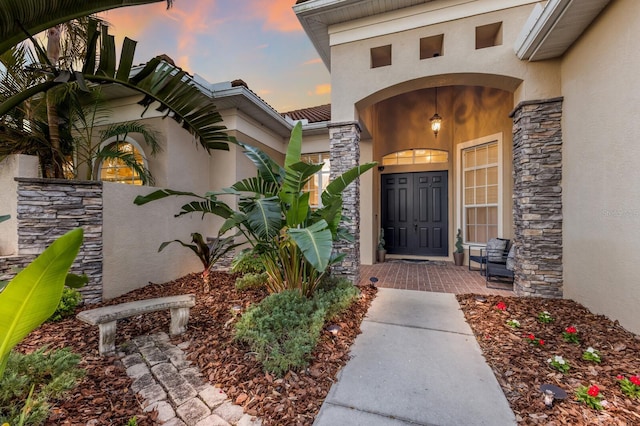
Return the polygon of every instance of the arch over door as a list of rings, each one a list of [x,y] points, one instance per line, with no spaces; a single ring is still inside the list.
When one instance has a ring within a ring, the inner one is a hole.
[[[382,176],[382,222],[385,233],[386,249],[389,254],[397,254],[435,256],[448,256],[448,172],[444,171],[389,174]]]

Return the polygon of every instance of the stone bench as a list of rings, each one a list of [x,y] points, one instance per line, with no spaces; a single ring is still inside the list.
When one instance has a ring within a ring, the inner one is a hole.
[[[99,326],[99,351],[100,355],[112,354],[115,353],[115,337],[117,320],[142,314],[163,310],[170,309],[171,313],[170,335],[177,335],[184,332],[189,319],[189,309],[195,305],[195,295],[191,294],[157,298],[125,303],[88,310],[80,312],[77,316],[78,319],[86,323]]]

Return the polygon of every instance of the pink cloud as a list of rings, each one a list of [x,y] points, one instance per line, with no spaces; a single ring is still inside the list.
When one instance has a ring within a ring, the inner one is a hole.
[[[316,86],[315,89],[315,95],[323,95],[330,94],[331,92],[331,85],[327,83],[328,84],[321,84]]]
[[[302,28],[292,8],[294,4],[294,0],[251,0],[249,3],[250,9],[248,9],[253,11],[254,17],[264,21],[264,29],[267,30],[282,32],[293,32],[302,31]]]
[[[317,57],[319,58],[312,59],[307,61],[302,64],[304,65],[310,65],[317,64],[321,64],[322,62],[321,58]]]

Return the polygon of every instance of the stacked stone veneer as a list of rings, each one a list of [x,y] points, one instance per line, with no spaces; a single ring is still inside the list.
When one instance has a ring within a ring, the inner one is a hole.
[[[342,213],[343,219],[341,224],[354,238],[354,242],[341,241],[334,244],[335,252],[345,254],[344,261],[332,267],[332,275],[345,277],[355,284],[359,283],[360,241],[359,225],[360,219],[359,211],[360,199],[360,189],[359,178],[346,188],[343,193],[343,208]],[[350,169],[360,164],[360,129],[357,123],[338,123],[329,125],[330,141],[330,177],[333,179]]]
[[[81,226],[84,230],[84,242],[71,270],[75,274],[87,274],[90,283],[81,289],[86,304],[100,302],[102,298],[102,267],[103,253],[102,232],[103,216],[102,183],[93,181],[75,181],[52,179],[16,178],[18,185],[17,225],[18,229],[18,252],[17,256],[0,257],[0,279],[10,279],[16,273],[11,269],[15,266],[24,267],[30,262],[56,239],[71,230]]]
[[[562,97],[548,100],[522,102],[512,113],[514,123],[513,132],[513,174],[514,178],[513,201],[516,253],[515,290],[517,295],[559,298],[563,295],[562,237],[563,218],[562,213],[562,134],[561,129],[562,107]]]

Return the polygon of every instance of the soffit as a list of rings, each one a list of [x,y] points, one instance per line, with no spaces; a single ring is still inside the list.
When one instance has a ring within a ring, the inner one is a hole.
[[[611,0],[550,0],[544,7],[538,6],[533,10],[514,47],[518,58],[531,61],[536,61],[555,58],[563,55],[607,5]]]
[[[436,0],[307,0],[296,4],[293,8],[301,24],[326,66],[330,69],[330,43],[328,27],[332,25],[405,8],[430,2]]]

